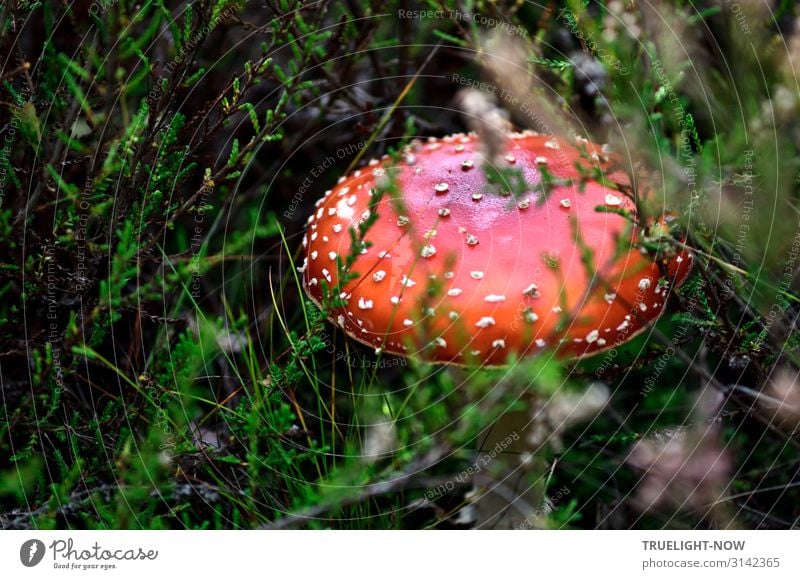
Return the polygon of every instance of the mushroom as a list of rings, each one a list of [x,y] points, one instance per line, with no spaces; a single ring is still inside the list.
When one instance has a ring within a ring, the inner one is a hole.
[[[303,240],[307,255],[301,269],[307,295],[353,338],[380,351],[400,355],[414,355],[436,363],[502,365],[508,359],[552,350],[559,357],[574,358],[596,354],[633,338],[663,313],[668,293],[686,278],[693,257],[690,253],[669,248],[653,258],[638,245],[642,232],[625,213],[635,216],[635,204],[624,192],[630,183],[607,148],[579,137],[574,141],[528,131],[510,134],[496,170],[513,169],[529,184],[523,193],[486,180],[479,137],[461,134],[411,143],[397,162],[385,156],[343,178],[319,200]],[[361,240],[356,233],[363,222],[369,224]]]

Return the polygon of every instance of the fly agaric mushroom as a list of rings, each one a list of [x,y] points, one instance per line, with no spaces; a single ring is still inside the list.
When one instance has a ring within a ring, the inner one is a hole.
[[[689,271],[692,254],[671,251],[655,260],[637,245],[641,233],[623,213],[635,214],[634,202],[619,190],[629,184],[625,173],[615,169],[608,150],[579,137],[576,143],[527,131],[509,135],[501,165],[520,171],[529,187],[522,195],[513,196],[509,190],[489,193],[478,136],[460,134],[411,144],[396,164],[387,155],[344,178],[318,202],[303,240],[307,255],[301,269],[307,294],[351,337],[377,350],[399,355],[416,355],[431,362],[504,364],[511,354],[518,357],[552,348],[561,358],[592,355],[631,339],[662,314],[669,289],[681,283]],[[354,233],[365,220],[371,220],[362,240]],[[377,193],[391,183],[384,196]]]

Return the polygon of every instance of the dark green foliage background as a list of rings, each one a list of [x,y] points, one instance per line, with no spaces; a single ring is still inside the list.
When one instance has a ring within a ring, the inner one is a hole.
[[[605,528],[706,527],[704,517],[676,510],[642,516],[630,502],[641,475],[622,464],[631,444],[650,433],[687,424],[698,391],[709,386],[723,399],[719,422],[735,462],[731,504],[741,527],[789,528],[800,519],[798,432],[777,427],[740,385],[759,391],[779,366],[797,370],[797,264],[785,271],[798,225],[797,84],[780,71],[796,10],[788,1],[744,39],[733,16],[707,2],[696,3],[683,33],[702,49],[702,62],[664,53],[656,38],[603,37],[603,2],[570,2],[584,36],[598,42],[592,50],[548,2],[321,2],[213,0],[6,1],[0,8],[0,125],[3,129],[0,210],[0,515],[1,528],[251,528],[265,526],[324,528],[450,528],[468,484],[427,502],[426,493],[468,466],[476,438],[505,408],[523,408],[523,392],[551,393],[601,379],[611,386],[612,402],[595,420],[566,431],[562,448],[542,450],[544,468],[528,481],[546,493],[566,486],[571,494],[547,515],[547,527]],[[452,74],[482,78],[473,56],[482,27],[456,19],[405,20],[396,14],[409,9],[459,9],[516,25],[539,50],[528,62],[529,70],[563,99],[558,107],[598,143],[638,130],[634,147],[651,168],[687,165],[680,136],[690,134],[691,165],[702,185],[700,199],[665,170],[652,211],[668,208],[681,215],[676,232],[698,251],[694,277],[679,292],[654,334],[633,341],[600,373],[601,358],[570,366],[544,356],[515,364],[511,370],[448,369],[383,357],[345,340],[302,295],[295,270],[302,227],[316,200],[365,150],[362,161],[399,147],[409,137],[447,134],[467,128],[453,104]],[[757,200],[745,251],[737,251],[738,221],[718,218],[724,198],[740,199],[743,172],[751,162]],[[374,461],[361,458],[368,425],[388,420],[396,424],[396,449]],[[576,52],[597,53],[598,44],[605,52],[603,95],[591,94],[571,60]],[[793,96],[794,118],[778,127],[765,122],[764,105],[782,82]],[[653,368],[680,329],[681,341],[656,374]],[[675,99],[652,63],[664,60]],[[688,2],[663,3],[672,11],[689,10]],[[407,95],[400,95],[432,53]],[[309,180],[310,168],[325,167]]]

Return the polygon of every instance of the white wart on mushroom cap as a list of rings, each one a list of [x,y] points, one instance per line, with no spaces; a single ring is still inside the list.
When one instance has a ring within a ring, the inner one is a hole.
[[[691,254],[680,253],[660,266],[633,245],[639,235],[628,219],[616,213],[596,210],[601,207],[634,211],[633,203],[619,191],[581,177],[574,164],[602,169],[605,183],[627,184],[627,176],[612,169],[606,149],[580,138],[573,144],[558,138],[526,132],[509,135],[504,164],[521,170],[532,191],[520,198],[487,192],[480,144],[476,135],[454,135],[412,144],[392,171],[399,197],[384,196],[372,210],[369,201],[387,178],[388,157],[372,162],[342,180],[318,202],[304,238],[306,257],[302,268],[305,291],[320,306],[331,301],[323,296],[323,288],[336,288],[339,281],[338,260],[343,263],[351,251],[351,230],[376,210],[378,217],[364,236],[369,248],[359,248],[351,270],[356,277],[335,291],[348,305],[328,310],[329,317],[354,338],[377,349],[401,355],[415,355],[434,362],[504,364],[511,354],[519,357],[553,347],[560,356],[575,357],[594,354],[632,338],[663,312],[668,292],[688,274]],[[567,181],[542,189],[542,169],[555,179]]]

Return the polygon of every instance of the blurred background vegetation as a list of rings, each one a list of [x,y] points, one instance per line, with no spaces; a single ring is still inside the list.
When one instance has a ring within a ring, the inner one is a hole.
[[[73,2],[6,0],[0,11],[0,528],[485,528],[498,524],[480,513],[481,498],[532,491],[524,526],[540,528],[791,528],[800,522],[800,391],[798,387],[798,279],[800,232],[798,184],[800,31],[793,1],[484,1],[102,0]],[[654,330],[608,355],[570,365],[543,354],[499,370],[446,368],[384,357],[345,339],[304,296],[295,270],[304,223],[318,197],[354,164],[390,151],[412,137],[441,136],[469,128],[457,103],[462,78],[484,83],[518,128],[581,134],[612,146],[649,185],[641,188],[642,213],[678,215],[672,242],[686,244],[697,258],[694,271]],[[478,463],[475,451],[492,422],[507,409],[534,415],[534,451]],[[521,96],[537,108],[522,107],[504,94]],[[586,402],[602,390],[602,404]]]

